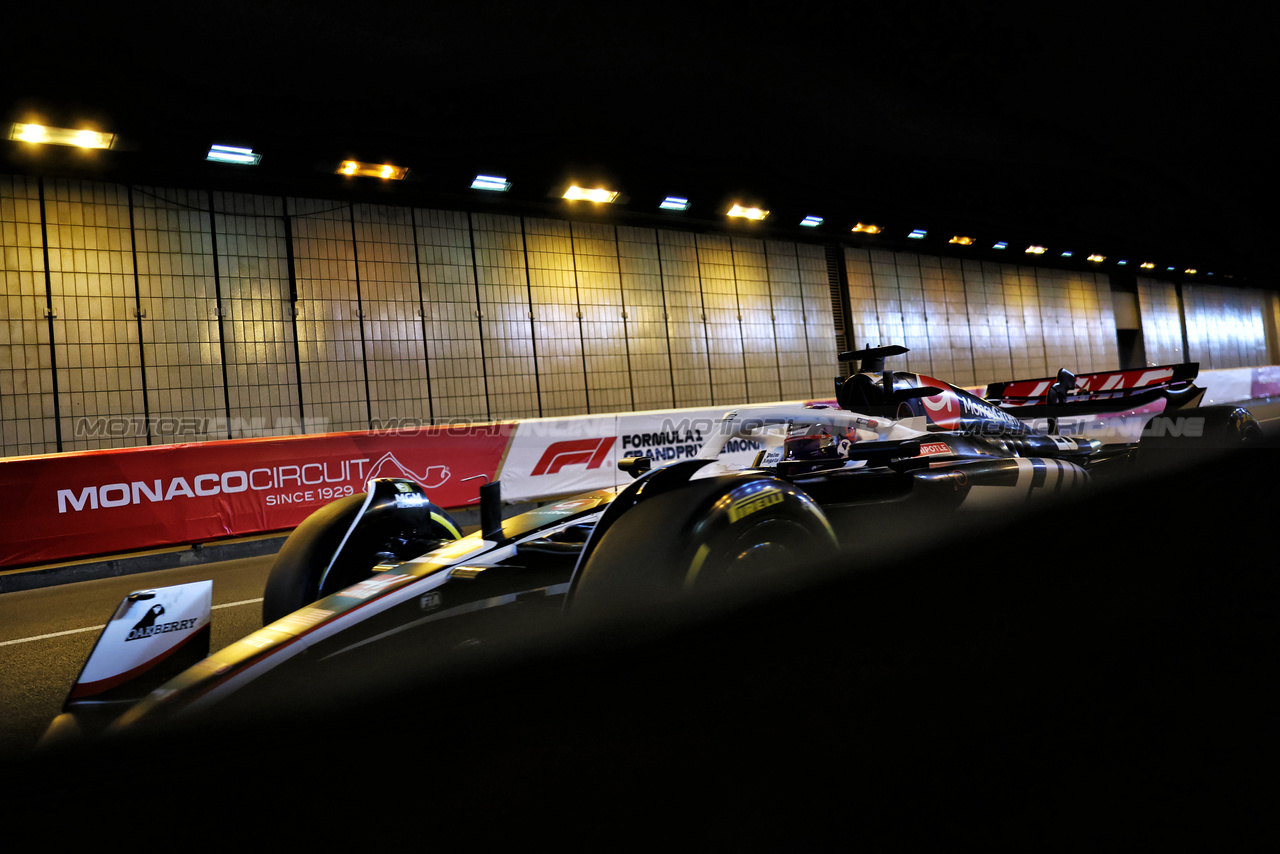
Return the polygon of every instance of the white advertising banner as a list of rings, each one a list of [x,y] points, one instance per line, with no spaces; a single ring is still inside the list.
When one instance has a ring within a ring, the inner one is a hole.
[[[627,457],[650,456],[655,466],[695,457],[707,436],[714,430],[727,411],[745,412],[780,405],[774,403],[726,407],[714,407],[518,421],[506,456],[498,472],[504,501],[513,503],[543,499],[628,484],[632,476],[618,470],[617,462]],[[763,445],[749,440],[730,440],[720,455],[723,461],[744,466],[750,466]]]
[[[503,500],[512,503],[541,500],[630,483],[631,476],[617,469],[618,460],[628,457],[649,456],[658,465],[695,457],[708,434],[730,409],[746,412],[756,409],[811,402],[834,404],[834,401],[793,401],[732,407],[710,407],[601,415],[523,420],[515,423],[514,434],[496,477],[501,480]],[[1065,425],[1068,432],[1108,441],[1135,441],[1148,417],[1159,412],[1163,405],[1110,414]],[[1207,389],[1203,404],[1245,400],[1250,397],[1250,380],[1257,387],[1256,368],[1201,371],[1197,383]],[[737,439],[728,443],[720,458],[735,465],[750,466],[762,446],[755,442]],[[987,387],[979,386],[969,390],[981,396]]]
[[[1215,369],[1200,372],[1196,380],[1196,384],[1207,389],[1201,404],[1203,405],[1235,403],[1250,400],[1255,377],[1260,369],[1248,367],[1230,369]]]

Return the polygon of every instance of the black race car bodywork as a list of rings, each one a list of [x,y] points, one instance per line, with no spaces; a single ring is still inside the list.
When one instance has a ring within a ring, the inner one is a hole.
[[[859,545],[890,525],[923,532],[956,513],[1002,511],[1062,495],[1132,465],[1141,445],[1080,440],[1043,432],[1018,416],[1039,402],[986,400],[933,378],[883,370],[883,360],[904,348],[872,348],[840,357],[863,359],[862,372],[836,385],[839,408],[796,404],[729,412],[695,458],[650,470],[647,458],[629,458],[618,464],[634,478],[629,485],[565,498],[503,520],[496,483],[483,488],[481,529],[467,535],[411,480],[385,479],[371,482],[367,493],[329,504],[296,529],[276,559],[264,598],[264,628],[208,656],[208,588],[195,584],[135,593],[122,603],[85,666],[47,740],[69,733],[127,728],[227,702],[291,672],[321,673],[327,664],[390,655],[402,644],[448,652],[467,649],[521,620],[628,607],[822,562],[838,553],[855,556]],[[1247,438],[1256,425],[1245,412],[1223,407],[1180,410],[1201,420],[1226,442]],[[735,438],[750,438],[764,446],[751,467],[721,463],[720,448]],[[1094,401],[1066,402],[1060,394],[1051,404],[1071,412]],[[1182,404],[1195,401],[1182,387],[1172,389]]]

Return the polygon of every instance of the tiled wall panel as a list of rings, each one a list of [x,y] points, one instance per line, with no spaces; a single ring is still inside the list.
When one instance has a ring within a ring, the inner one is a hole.
[[[146,187],[133,188],[133,225],[139,304],[143,313],[139,323],[145,355],[146,394],[151,424],[151,442],[160,444],[228,438],[219,310],[218,280],[215,274],[214,242],[207,194],[192,191]]]
[[[0,270],[6,289],[0,328],[0,453],[8,455],[58,451],[85,449],[193,439],[357,429],[383,424],[495,419],[828,397],[836,370],[833,287],[824,246],[630,226],[230,193],[7,177],[0,179]],[[899,365],[961,384],[1106,369],[1118,360],[1109,284],[1104,275],[845,247],[851,346],[903,343],[911,349]],[[1148,361],[1180,362],[1184,315],[1192,357],[1206,369],[1264,363],[1273,345],[1270,296],[1245,289],[1186,284],[1181,316],[1174,285],[1143,277],[1137,284]],[[41,186],[47,223],[48,293],[41,230]]]
[[[137,305],[127,187],[118,185],[56,179],[45,183],[49,270],[54,315],[54,353],[64,451],[143,445],[147,443],[147,423],[138,333]]]
[[[1048,374],[1054,374],[1060,368],[1073,369],[1080,362],[1077,358],[1075,336],[1070,308],[1069,282],[1066,274],[1062,271],[1037,267],[1036,272],[1037,287],[1040,298],[1040,319]]]
[[[956,372],[955,360],[951,344],[947,292],[940,259],[932,256],[916,256],[916,268],[920,277],[920,286],[924,307],[923,313],[926,319],[926,337],[928,342],[929,368],[928,375],[946,381]]]
[[[877,346],[885,342],[882,334],[877,308],[876,293],[873,275],[871,254],[868,250],[856,248],[846,248],[844,254],[848,287],[848,321],[853,339],[851,349],[861,349],[867,346]]]
[[[775,335],[773,299],[765,246],[763,240],[734,237],[731,242],[733,268],[737,291],[737,300],[743,362],[743,372],[746,383],[746,403],[768,402],[782,399],[779,366],[779,348]]]
[[[895,254],[891,252],[877,249],[870,252],[871,277],[875,308],[879,331],[879,343],[888,344],[897,344],[905,341],[902,305]],[[898,360],[893,366],[899,369],[907,369],[905,360]]]
[[[51,363],[44,257],[38,184],[35,179],[0,176],[0,276],[5,294],[0,304],[0,457],[49,453],[58,451],[53,377]]]
[[[563,270],[563,253],[552,252],[547,235],[539,235],[530,265],[539,264],[537,275],[526,269],[526,246],[520,218],[485,214],[471,214],[475,267],[478,284],[490,418],[497,419],[536,417],[541,414],[540,399],[559,403],[575,392],[585,411],[585,400],[581,376],[580,342],[578,347],[576,390],[566,388],[576,380],[560,378],[573,360],[573,343],[565,341],[563,328],[576,309],[576,303],[554,304],[545,312],[539,311],[541,303],[532,308],[530,301],[535,282],[539,300],[565,295],[567,286]]]
[[[1115,366],[1119,361],[1109,284],[1104,275],[876,250],[846,248],[844,252],[849,296],[849,314],[857,347],[901,342],[910,352],[895,362],[899,368],[924,373],[962,385],[1053,375],[1061,366],[1082,373]]]
[[[667,312],[667,333],[671,358],[675,407],[707,406],[713,404],[707,340],[707,331],[703,312],[702,293],[695,235],[662,229],[658,233],[659,253]]]
[[[945,335],[949,345],[951,356],[950,375],[942,378],[957,385],[970,385],[976,382],[973,366],[973,337],[970,330],[968,297],[965,287],[963,263],[960,259],[943,257],[940,261],[944,305]]]
[[[802,288],[798,254],[794,243],[770,240],[765,242],[767,268],[779,388],[775,399],[802,399],[814,396],[810,368],[811,360],[809,335],[805,323],[805,302]]]
[[[1175,284],[1141,277],[1136,280],[1140,318],[1147,363],[1155,365],[1179,363],[1187,359],[1183,349],[1180,308]]]
[[[1188,358],[1199,362],[1201,370],[1261,365],[1266,363],[1268,353],[1265,316],[1267,296],[1259,291],[1208,285],[1183,285],[1184,309],[1187,327]]]
[[[588,412],[597,413],[633,411],[635,407],[632,391],[627,312],[623,297],[618,254],[618,244],[614,225],[575,223],[571,224],[572,244],[578,297],[581,313],[581,337],[586,377]]]
[[[228,433],[233,438],[298,434],[301,430],[298,384],[283,213],[283,199],[215,191],[213,201],[220,287],[224,312],[222,332],[227,374],[227,398],[231,414]]]
[[[616,233],[620,280],[626,314],[626,325],[633,396],[637,410],[669,408],[675,405],[670,348],[667,336],[666,301],[656,234],[654,229],[617,226]]]
[[[489,419],[487,384],[469,219],[466,213],[432,210],[416,210],[419,273],[426,319],[425,345],[432,388],[433,414],[436,421],[446,423]]]
[[[1033,367],[1043,361],[1042,349],[1037,336],[1029,337],[1024,307],[1030,295],[1024,296],[1018,268],[1010,264],[983,265],[988,280],[998,282],[999,300],[1003,307],[1005,322],[1005,333],[1008,344],[1009,362],[1008,377],[1013,378],[1029,378],[1041,376]],[[1040,359],[1033,360],[1029,352],[1033,346]]]
[[[297,284],[298,342],[306,433],[370,429],[370,421],[364,361],[366,356],[361,327],[361,306],[353,238],[352,210],[348,204],[326,201],[289,198],[288,203],[291,219]]]
[[[979,382],[984,382],[993,377],[1013,377],[1012,357],[1009,336],[1009,310],[1005,300],[1003,273],[999,264],[979,262],[967,262],[965,266],[966,276],[973,278],[973,289],[978,297],[970,306],[970,315],[983,338],[983,347],[975,346],[973,359],[975,376]],[[975,312],[975,305],[981,305],[981,311]]]
[[[894,253],[893,261],[897,277],[902,330],[901,343],[909,349],[902,362],[903,369],[931,375],[932,363],[924,294],[924,285],[918,257],[913,253]]]
[[[699,234],[696,241],[711,377],[711,405],[727,404],[747,399],[746,366],[731,239],[723,236]]]
[[[834,393],[834,379],[839,373],[834,326],[834,303],[840,298],[834,294],[827,269],[825,250],[820,246],[796,244],[796,251],[808,342],[807,349],[810,361],[811,395],[818,398],[830,398]]]
[[[354,207],[357,267],[361,287],[364,333],[369,381],[370,408],[374,425],[391,427],[430,422],[432,413],[423,328],[422,290],[419,283],[412,210],[408,208],[361,204]]]
[[[545,416],[586,414],[589,410],[587,391],[587,370],[584,354],[584,324],[570,223],[559,220],[528,218],[524,223],[528,268],[528,294],[537,353],[537,373],[541,396],[541,414]],[[513,320],[513,329],[520,325]]]
[[[1014,358],[1015,378],[1032,378],[1050,376],[1050,371],[1043,325],[1040,290],[1035,267],[1017,266],[1018,289],[1021,295],[1022,317],[1027,343],[1026,349],[1022,353],[1026,359],[1026,372],[1019,372],[1018,360]]]

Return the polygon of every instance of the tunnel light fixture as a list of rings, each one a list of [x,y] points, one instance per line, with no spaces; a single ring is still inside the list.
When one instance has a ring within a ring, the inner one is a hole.
[[[612,203],[617,197],[619,193],[603,188],[583,188],[572,184],[563,195],[563,199],[574,201],[590,201],[596,203]]]
[[[1188,275],[1195,275],[1198,271],[1194,268],[1186,268],[1183,272]]]
[[[965,236],[961,236],[957,235],[950,238],[948,242],[952,244],[967,245],[965,246],[972,245],[974,242],[973,238]]]
[[[236,147],[216,144],[210,147],[205,160],[210,161],[246,165],[258,165],[261,160],[261,154],[254,153],[251,148]]]
[[[852,228],[852,232],[858,233],[879,234],[882,230],[880,226],[872,224],[864,224],[859,222]]]
[[[912,239],[923,239],[926,235],[928,231],[921,229],[916,229],[909,233],[908,237]]]
[[[1075,254],[1071,251],[1064,251],[1061,253],[1061,257],[1067,258],[1075,256],[1073,255]]]
[[[1005,241],[999,241],[992,246],[993,250],[994,249],[1002,250],[1008,248],[1008,243]]]
[[[348,176],[371,177],[389,180],[403,180],[409,170],[405,167],[399,167],[389,164],[374,164],[351,160],[342,161],[336,173]]]
[[[768,216],[769,212],[758,207],[745,207],[735,202],[726,214],[731,217],[743,218],[758,221],[764,220]]]
[[[1088,261],[1096,263],[1100,263],[1106,260],[1104,255],[1096,254],[1090,254],[1087,258]]]
[[[1038,255],[1043,254],[1047,251],[1045,247],[1037,245],[1030,245],[1025,251],[1026,254],[1034,254]]]
[[[16,123],[11,126],[10,139],[37,144],[50,144],[63,145],[89,149],[109,149],[113,147],[116,135],[87,129],[71,129],[50,127],[37,124],[23,123]]]
[[[805,217],[799,224],[806,227],[816,227],[822,224],[824,218],[810,215]]]
[[[660,209],[666,210],[683,211],[688,209],[689,205],[689,200],[681,197],[667,196],[659,205]]]
[[[477,175],[470,186],[473,189],[502,192],[508,191],[512,184],[503,177],[483,175]]]
[[[1140,269],[1154,269],[1155,264],[1151,262],[1144,262],[1140,264]]]
[[[1120,266],[1126,266],[1128,263],[1128,261],[1124,259],[1120,259],[1122,260],[1117,261],[1117,265]]]

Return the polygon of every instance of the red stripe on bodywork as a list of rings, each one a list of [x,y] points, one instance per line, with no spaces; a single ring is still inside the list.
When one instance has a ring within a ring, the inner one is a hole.
[[[203,627],[162,653],[131,669],[109,678],[86,683],[77,683],[69,693],[68,699],[79,699],[99,694],[128,682],[175,654],[193,640],[210,632],[210,626],[207,622]]]

